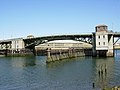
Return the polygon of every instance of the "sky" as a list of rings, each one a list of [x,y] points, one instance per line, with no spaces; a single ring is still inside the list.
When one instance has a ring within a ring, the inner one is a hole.
[[[95,26],[99,24],[104,24],[108,25],[109,30],[113,30],[115,32],[119,32],[120,30],[120,0],[0,0],[0,39],[7,39],[12,38],[27,37],[28,35],[32,35],[40,37],[41,36],[51,35],[74,34],[90,33],[95,32]]]

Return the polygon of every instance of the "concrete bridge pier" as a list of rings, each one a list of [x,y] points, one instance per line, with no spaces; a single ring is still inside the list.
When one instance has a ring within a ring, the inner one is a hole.
[[[33,50],[33,53],[36,57],[36,50],[34,45],[32,52]]]
[[[113,48],[114,39],[112,34],[108,35],[108,50],[106,55],[109,56],[114,56],[114,46]]]
[[[48,48],[47,51],[47,57],[50,58],[51,56],[50,52],[51,52],[50,48]]]
[[[92,52],[92,56],[95,57],[97,56],[96,45],[96,40],[95,36],[96,38],[95,33],[93,33],[92,36],[92,45],[93,43]]]

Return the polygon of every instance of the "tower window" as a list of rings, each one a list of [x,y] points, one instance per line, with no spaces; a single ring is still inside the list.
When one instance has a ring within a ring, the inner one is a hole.
[[[97,37],[100,39],[100,36]]]
[[[105,45],[105,42],[103,42],[103,45]]]
[[[100,41],[99,44],[100,46]]]

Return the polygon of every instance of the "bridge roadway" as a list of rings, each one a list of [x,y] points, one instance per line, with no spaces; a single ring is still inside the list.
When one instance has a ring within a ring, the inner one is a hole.
[[[114,38],[115,37],[119,37],[120,39],[120,32],[118,33],[113,33]]]

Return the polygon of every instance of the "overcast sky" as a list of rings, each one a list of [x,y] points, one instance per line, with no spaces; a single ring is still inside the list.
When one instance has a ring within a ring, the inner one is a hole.
[[[31,34],[35,36],[56,35],[57,34],[73,34],[90,33],[95,32],[94,27],[99,24],[106,24],[110,30],[113,29],[113,31],[120,31],[120,0],[0,0],[0,39],[4,39],[21,37],[25,37],[30,34]]]

